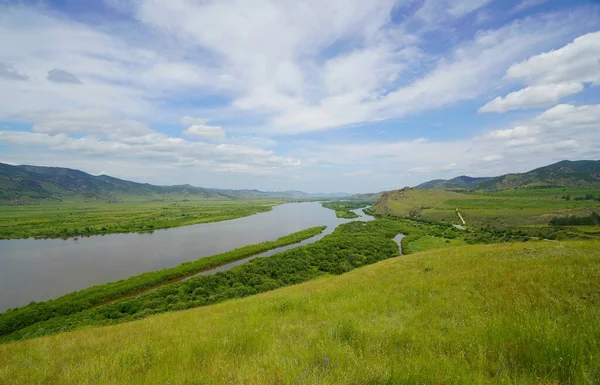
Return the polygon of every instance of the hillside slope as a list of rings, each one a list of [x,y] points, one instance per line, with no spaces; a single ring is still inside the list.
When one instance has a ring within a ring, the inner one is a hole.
[[[423,183],[415,187],[418,189],[483,190],[492,191],[519,188],[551,186],[580,187],[600,187],[600,160],[582,160],[578,161],[563,161],[523,173],[507,174],[495,177],[478,177],[460,176],[449,180],[437,179]]]
[[[455,210],[458,210],[468,225],[490,225],[497,227],[516,225],[547,224],[552,218],[572,215],[581,216],[589,215],[593,212],[600,212],[600,189],[590,188],[570,188],[522,189],[488,192],[477,192],[455,191],[436,189],[413,189],[407,188],[385,192],[381,197],[370,209],[371,213],[382,216],[405,217],[416,217],[453,223],[458,225],[462,224]],[[565,195],[572,195],[573,199],[564,199]]]
[[[391,259],[338,276],[321,278],[307,283],[213,306],[157,316],[121,325],[89,329],[31,340],[0,345],[0,384],[147,384],[182,383],[222,384],[226,383],[267,384],[524,383],[597,383],[600,379],[600,336],[596,327],[600,314],[600,242],[545,242],[459,247]]]
[[[205,199],[255,199],[333,197],[348,195],[343,193],[331,194],[313,194],[297,191],[269,192],[254,190],[242,190],[216,189],[196,187],[190,185],[160,186],[123,180],[106,175],[95,176],[78,170],[58,167],[24,166],[16,166],[0,163],[0,204],[21,204],[40,200],[53,202],[59,202],[65,199],[82,199],[106,201],[115,201],[124,196],[150,197],[170,194]]]

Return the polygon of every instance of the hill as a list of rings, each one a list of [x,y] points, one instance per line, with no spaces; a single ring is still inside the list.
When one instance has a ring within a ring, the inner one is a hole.
[[[4,384],[20,383],[103,384],[196,383],[294,384],[475,383],[597,383],[600,379],[600,349],[596,324],[600,317],[599,294],[600,245],[597,241],[577,242],[540,242],[514,244],[465,246],[393,258],[334,277],[325,277],[302,284],[216,305],[156,316],[126,324],[86,329],[58,335],[0,345],[0,382]]]
[[[600,190],[596,188],[583,188],[571,187],[553,188],[519,189],[495,191],[478,191],[474,192],[466,191],[435,189],[413,189],[407,188],[385,192],[381,197],[370,209],[372,214],[383,216],[402,217],[416,217],[447,222],[461,226],[462,222],[456,212],[457,208],[468,225],[491,225],[498,227],[517,225],[548,224],[552,218],[573,215],[588,215],[594,212],[600,212]]]
[[[0,163],[0,204],[21,204],[39,201],[59,202],[64,200],[81,199],[101,201],[117,201],[124,196],[151,197],[155,196],[174,195],[205,199],[218,199],[222,200],[235,199],[266,199],[283,198],[296,199],[325,198],[342,196],[350,194],[312,194],[298,191],[268,192],[256,190],[235,190],[195,187],[190,185],[160,186],[123,180],[106,175],[95,176],[75,169],[23,165],[17,166]]]
[[[523,173],[517,173],[507,174],[495,177],[477,177],[461,176],[448,180],[438,179],[422,183],[414,188],[421,189],[471,190],[479,190],[494,191],[519,188],[567,187],[600,187],[600,160],[583,160],[579,161],[563,161]]]

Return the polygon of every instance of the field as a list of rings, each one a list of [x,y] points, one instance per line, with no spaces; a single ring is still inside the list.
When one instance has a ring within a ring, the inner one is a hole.
[[[428,384],[481,383],[592,384],[600,382],[600,336],[597,324],[600,317],[600,241],[539,242],[455,247],[390,259],[337,276],[325,276],[306,283],[212,306],[155,316],[144,320],[0,345],[0,384],[225,384],[378,384],[419,383]]]
[[[458,224],[462,224],[456,213],[457,208],[469,226],[490,224],[501,227],[519,225],[546,224],[555,216],[578,215],[588,215],[594,211],[600,211],[600,189],[559,188],[548,188],[546,189],[524,189],[485,193],[481,192],[469,193],[438,190],[421,190],[395,191],[387,193],[382,200],[373,207],[373,213],[381,215],[389,215],[402,217],[409,216],[433,219]]]
[[[0,239],[35,238],[61,238],[115,233],[144,232],[167,228],[233,219],[271,210],[272,206],[281,203],[281,201],[219,201],[209,200],[175,201],[134,201],[115,203],[92,203],[80,202],[19,206],[0,206]]]
[[[446,239],[438,237],[434,237],[429,235],[425,235],[409,243],[409,248],[414,252],[425,251],[456,246],[465,245],[465,241],[454,239]]]

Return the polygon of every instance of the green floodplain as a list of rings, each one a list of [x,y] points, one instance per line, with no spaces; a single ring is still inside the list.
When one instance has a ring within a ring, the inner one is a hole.
[[[196,199],[178,199],[151,201],[133,198],[115,203],[75,201],[68,201],[61,203],[45,203],[17,206],[0,206],[0,239],[39,238],[63,238],[117,233],[148,232],[155,230],[196,224],[229,220],[271,210],[272,205],[281,204],[282,200],[236,200],[220,201]]]
[[[600,335],[598,330],[600,289],[600,229],[596,212],[600,212],[599,189],[550,188],[484,193],[429,190],[399,190],[386,193],[365,212],[376,216],[377,221],[344,223],[317,242],[246,263],[227,271],[182,281],[181,277],[273,248],[310,238],[324,230],[320,227],[308,229],[271,242],[246,247],[172,268],[101,285],[50,301],[35,303],[0,315],[0,383],[34,384],[55,383],[247,383],[251,384],[324,383],[388,384],[403,383],[493,383],[592,384],[600,382]],[[229,213],[268,209],[277,202],[137,202],[131,210],[160,212],[174,204],[181,214],[219,217],[219,208]],[[1,208],[0,219],[31,208],[29,222],[47,218],[52,208],[63,214],[73,212],[73,223],[82,223],[87,213],[72,209],[81,203]],[[324,206],[343,216],[365,202],[325,202]],[[97,223],[111,223],[109,207],[114,204],[97,204]],[[401,257],[393,239],[398,233],[404,234]],[[36,236],[21,226],[18,237]],[[148,213],[147,220],[163,223]]]

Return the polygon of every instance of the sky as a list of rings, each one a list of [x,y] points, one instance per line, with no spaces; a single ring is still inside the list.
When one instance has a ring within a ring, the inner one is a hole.
[[[161,0],[0,0],[0,162],[65,167],[160,185],[189,184],[200,187],[321,192],[373,192],[400,188],[439,178],[447,179],[460,175],[493,176],[511,172],[523,172],[561,160],[600,159],[600,1],[591,0]]]

